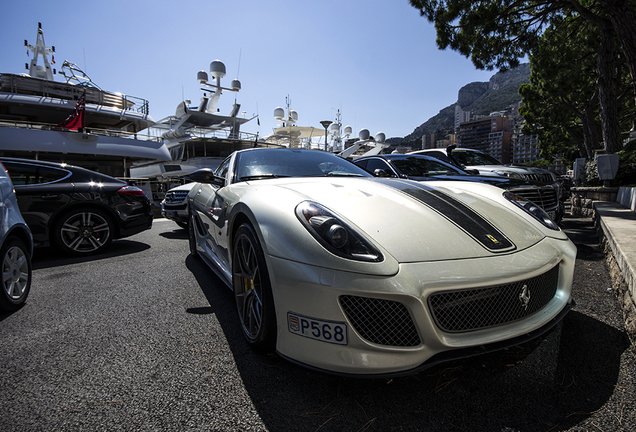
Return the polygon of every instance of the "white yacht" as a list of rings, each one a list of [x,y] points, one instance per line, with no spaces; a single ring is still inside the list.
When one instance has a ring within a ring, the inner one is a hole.
[[[217,107],[222,92],[238,93],[242,87],[238,79],[231,80],[231,87],[222,87],[221,80],[226,74],[225,64],[219,60],[215,60],[210,63],[211,83],[207,71],[198,71],[197,78],[203,92],[199,105],[192,105],[191,100],[186,100],[178,104],[174,114],[159,121],[150,128],[153,134],[158,134],[169,149],[172,161],[143,164],[138,164],[131,169],[131,176],[148,178],[160,181],[164,180],[179,183],[193,171],[200,168],[215,168],[229,155],[235,151],[259,145],[268,145],[258,140],[258,134],[241,132],[241,126],[257,117],[246,118],[244,113],[240,113],[240,104],[235,102],[229,115],[223,115]]]
[[[28,73],[17,74],[9,73],[0,73],[0,155],[64,162],[96,170],[116,177],[129,177],[131,165],[150,160],[171,160],[170,152],[164,143],[157,139],[141,139],[139,132],[155,124],[148,112],[148,101],[139,98],[102,90],[76,65],[65,60],[59,74],[53,69],[55,47],[46,47],[42,27],[39,23],[35,45],[30,45],[25,39],[25,46],[32,54],[32,59],[27,65]],[[55,75],[62,75],[65,81],[55,81]]]

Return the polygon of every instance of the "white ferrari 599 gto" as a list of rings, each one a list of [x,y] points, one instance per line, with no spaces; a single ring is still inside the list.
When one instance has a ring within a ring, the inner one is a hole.
[[[190,251],[201,257],[234,292],[240,325],[247,340],[256,350],[274,350],[283,357],[306,366],[331,373],[362,376],[388,376],[412,373],[442,361],[510,346],[538,336],[553,327],[569,311],[576,248],[540,207],[499,188],[482,183],[454,181],[423,183],[403,179],[375,178],[347,160],[326,152],[311,150],[254,148],[233,153],[215,171],[204,169],[193,172],[190,180],[197,182],[188,195]]]

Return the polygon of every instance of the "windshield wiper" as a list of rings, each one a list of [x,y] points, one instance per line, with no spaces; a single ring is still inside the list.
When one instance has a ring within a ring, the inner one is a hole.
[[[258,174],[260,175],[255,175],[239,177],[238,181],[246,181],[253,180],[266,179],[277,178],[290,177],[285,175],[264,174]]]
[[[325,176],[342,177],[362,177],[362,175],[360,174],[355,173],[337,172],[333,171],[331,172],[325,173]]]

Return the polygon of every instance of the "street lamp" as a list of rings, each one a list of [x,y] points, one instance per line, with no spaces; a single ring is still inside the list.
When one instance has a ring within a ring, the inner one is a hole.
[[[333,122],[329,120],[324,120],[320,122],[323,126],[325,129],[325,151],[327,151],[327,142],[328,132],[328,128]]]

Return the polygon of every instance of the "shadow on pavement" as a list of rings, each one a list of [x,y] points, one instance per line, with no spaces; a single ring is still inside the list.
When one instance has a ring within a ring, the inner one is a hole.
[[[33,258],[32,262],[33,270],[48,268],[63,265],[87,262],[97,261],[108,258],[138,253],[151,248],[148,244],[126,239],[119,239],[113,241],[109,247],[102,253],[94,255],[82,256],[73,256],[63,254],[53,248],[38,248],[34,250]]]
[[[253,352],[247,345],[242,336],[232,293],[200,259],[187,256],[186,266],[194,274],[211,307],[188,309],[189,313],[215,315],[221,325],[250,398],[269,430],[340,431],[344,430],[359,431],[522,431],[527,432],[569,429],[601,409],[612,395],[619,376],[622,352],[630,345],[623,332],[577,311],[571,311],[553,331],[539,339],[522,345],[482,356],[441,364],[415,375],[390,380],[345,378],[315,372],[293,364],[274,354],[264,355]]]

